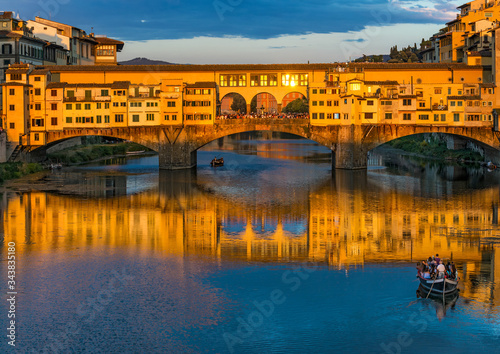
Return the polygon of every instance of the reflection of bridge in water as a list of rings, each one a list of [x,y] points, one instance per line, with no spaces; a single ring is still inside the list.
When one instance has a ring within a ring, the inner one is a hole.
[[[466,194],[456,194],[443,191],[442,199],[417,197],[418,193],[385,189],[383,176],[362,172],[340,172],[313,191],[298,196],[295,203],[276,207],[265,202],[251,207],[235,204],[204,189],[210,188],[209,181],[200,182],[193,171],[161,172],[159,188],[133,195],[103,199],[83,199],[40,192],[25,193],[19,198],[4,199],[3,218],[4,232],[17,240],[19,252],[27,247],[39,249],[69,250],[75,247],[106,246],[129,248],[131,252],[147,253],[153,250],[176,254],[200,254],[227,259],[258,261],[318,261],[340,268],[359,267],[366,263],[396,261],[414,262],[428,257],[431,252],[437,252],[444,258],[453,258],[459,265],[464,279],[491,274],[491,281],[500,281],[500,262],[495,262],[500,256],[498,219],[499,187],[473,190]],[[127,188],[126,176],[117,176],[114,185]],[[494,298],[500,298],[499,290],[491,288]],[[486,296],[489,289],[474,289]]]

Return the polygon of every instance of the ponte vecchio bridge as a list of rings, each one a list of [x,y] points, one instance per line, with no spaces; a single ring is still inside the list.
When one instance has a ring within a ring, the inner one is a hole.
[[[388,141],[413,134],[428,133],[449,134],[451,143],[467,138],[485,150],[500,149],[495,123],[495,109],[498,105],[496,86],[491,80],[492,75],[481,66],[461,64],[350,64],[211,65],[121,66],[75,66],[33,67],[25,65],[13,66],[7,70],[7,81],[3,84],[4,92],[15,93],[22,86],[25,94],[4,95],[4,125],[10,142],[21,141],[30,151],[73,137],[91,135],[114,137],[136,142],[159,152],[161,169],[189,168],[196,165],[196,151],[211,141],[232,134],[251,131],[272,131],[289,133],[312,140],[331,149],[335,168],[347,169],[366,168],[368,151]],[[241,116],[237,119],[220,119],[222,98],[237,93],[245,99],[248,112],[253,98],[262,92],[275,97],[279,114],[286,96],[291,93],[302,94],[310,106],[307,118]]]

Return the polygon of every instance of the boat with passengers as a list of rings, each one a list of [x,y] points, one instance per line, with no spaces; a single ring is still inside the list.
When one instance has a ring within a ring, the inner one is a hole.
[[[429,257],[428,259],[417,263],[417,278],[419,279],[421,287],[430,294],[437,295],[447,295],[456,292],[458,288],[459,279],[457,274],[457,270],[454,263],[449,261],[445,265],[437,253],[436,256]]]

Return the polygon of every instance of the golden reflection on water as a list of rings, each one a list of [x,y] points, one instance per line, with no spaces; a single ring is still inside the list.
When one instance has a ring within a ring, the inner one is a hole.
[[[362,266],[366,263],[401,261],[417,262],[437,252],[444,259],[451,258],[458,264],[465,291],[460,296],[471,297],[497,304],[500,298],[500,258],[498,217],[499,187],[471,190],[466,193],[449,195],[444,198],[415,197],[415,194],[388,188],[380,188],[374,176],[363,172],[336,172],[333,178],[313,190],[307,191],[292,204],[266,204],[251,206],[231,202],[207,188],[206,181],[200,181],[193,170],[173,172],[160,172],[158,187],[138,194],[109,198],[103,198],[107,184],[93,186],[93,196],[85,198],[38,192],[19,194],[9,193],[2,196],[2,214],[5,242],[16,241],[18,254],[32,251],[51,253],[80,248],[106,247],[129,248],[137,254],[146,256],[150,251],[159,251],[177,255],[196,254],[236,260],[269,262],[313,260],[326,263],[332,267],[343,269]],[[127,189],[126,176],[116,176],[113,186]]]

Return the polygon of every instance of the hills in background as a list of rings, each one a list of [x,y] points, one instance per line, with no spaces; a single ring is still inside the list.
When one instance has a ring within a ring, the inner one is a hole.
[[[174,65],[177,63],[173,63],[160,60],[151,60],[147,58],[139,57],[133,59],[125,61],[118,62],[119,65]]]

